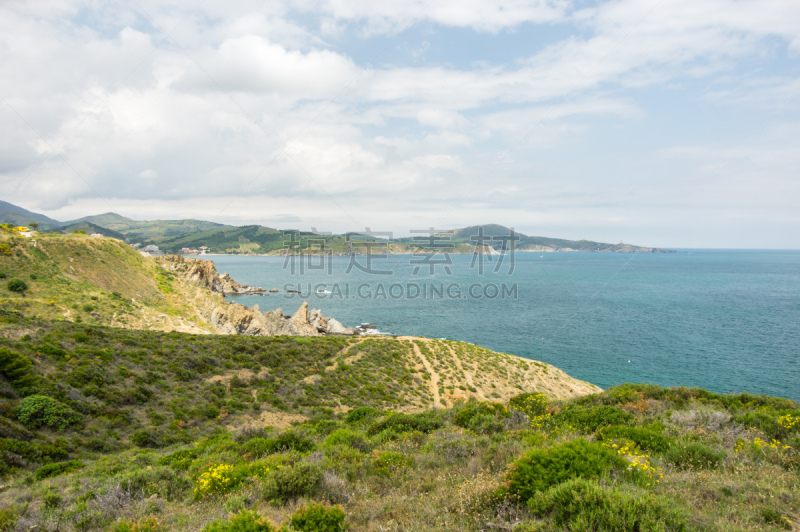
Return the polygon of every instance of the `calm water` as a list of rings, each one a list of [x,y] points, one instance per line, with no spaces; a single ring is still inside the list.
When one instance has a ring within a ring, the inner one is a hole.
[[[460,340],[553,364],[573,376],[606,387],[627,381],[702,387],[717,392],[746,391],[800,399],[800,251],[720,251],[692,250],[675,254],[516,253],[511,274],[508,257],[497,274],[487,258],[483,276],[471,256],[452,256],[451,276],[439,265],[433,277],[424,263],[415,276],[412,256],[391,256],[373,261],[372,270],[392,270],[392,275],[377,275],[350,268],[350,257],[333,257],[330,269],[307,269],[320,263],[317,257],[311,265],[296,258],[294,274],[284,257],[211,256],[220,272],[228,272],[238,282],[282,291],[267,297],[238,296],[231,299],[246,306],[258,304],[263,311],[281,307],[290,315],[305,301],[348,326],[370,321],[385,332]],[[504,284],[518,295],[493,297],[495,287]],[[303,298],[283,294],[286,288],[302,290]],[[332,294],[316,294],[320,282]],[[430,292],[431,287],[444,289],[444,295]],[[366,259],[357,257],[362,268]]]

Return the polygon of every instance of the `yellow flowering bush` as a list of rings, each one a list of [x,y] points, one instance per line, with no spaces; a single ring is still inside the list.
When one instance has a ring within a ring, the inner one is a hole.
[[[547,396],[541,393],[523,393],[512,398],[509,402],[509,407],[514,410],[520,411],[528,416],[530,420],[532,428],[540,428],[548,415],[547,408],[549,402]]]
[[[800,467],[800,457],[795,449],[789,445],[787,445],[776,439],[769,441],[764,440],[759,437],[755,437],[752,441],[747,441],[739,437],[733,450],[737,453],[746,454],[754,458],[767,460],[768,462],[780,465],[789,469],[795,469]]]
[[[234,466],[227,464],[217,464],[211,466],[198,477],[195,489],[195,495],[199,497],[204,497],[213,494],[219,494],[229,492],[239,484],[241,479],[236,473]]]
[[[284,468],[289,468],[301,458],[297,453],[282,453],[269,456],[263,459],[252,462],[249,466],[249,475],[255,478],[265,478],[271,472],[280,470]]]
[[[785,414],[787,415],[780,416],[777,421],[780,426],[787,430],[787,432],[792,430],[796,428],[800,428],[800,416],[796,416],[789,414]]]
[[[602,444],[606,447],[612,450],[629,462],[629,470],[634,470],[644,474],[650,480],[644,483],[649,486],[653,483],[657,483],[663,480],[663,470],[653,465],[650,456],[641,452],[632,441],[624,440],[617,440]]]

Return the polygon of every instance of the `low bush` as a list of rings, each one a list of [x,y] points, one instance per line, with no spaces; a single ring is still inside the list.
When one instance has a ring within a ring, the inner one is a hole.
[[[775,410],[771,410],[767,408],[762,408],[756,411],[739,413],[732,416],[732,420],[746,426],[755,428],[761,431],[769,440],[783,440],[789,437],[793,433],[800,431],[800,411],[791,409]]]
[[[3,455],[7,458],[9,454],[16,455],[29,462],[44,462],[64,460],[68,457],[68,452],[62,447],[49,444],[45,444],[31,443],[15,439],[5,438],[0,438],[0,460],[3,460]]]
[[[19,509],[15,506],[10,506],[0,509],[0,532],[9,532],[14,530],[20,513]]]
[[[392,414],[374,423],[368,428],[367,433],[372,436],[380,433],[386,430],[391,430],[398,433],[409,432],[416,430],[425,433],[429,433],[443,426],[443,422],[439,414],[435,411],[428,411],[415,414]]]
[[[717,451],[701,443],[693,442],[673,446],[664,456],[665,460],[670,463],[681,469],[712,469],[718,467],[725,455],[725,452]]]
[[[548,448],[532,450],[511,464],[506,475],[505,486],[501,491],[525,501],[534,495],[562,482],[576,478],[590,479],[605,476],[614,471],[624,471],[628,469],[628,462],[612,450],[598,443],[591,443],[584,439],[577,439]],[[634,470],[630,474],[636,474]]]
[[[532,426],[539,427],[547,416],[547,406],[549,402],[547,396],[541,393],[523,393],[509,399],[509,408],[513,411],[520,412],[528,417]]]
[[[228,464],[214,464],[208,467],[203,473],[199,475],[195,489],[195,496],[199,499],[211,495],[225,494],[237,488],[246,477],[248,473],[248,469],[243,467],[238,467]]]
[[[162,457],[159,461],[159,464],[172,467],[173,469],[185,471],[189,469],[193,461],[197,459],[200,453],[197,449],[183,449]]]
[[[489,434],[502,432],[505,428],[502,420],[508,418],[510,414],[505,406],[499,403],[483,402],[470,402],[455,411],[453,418],[453,423],[459,426],[473,431],[479,434]]]
[[[313,449],[314,445],[312,441],[306,438],[301,437],[297,433],[290,431],[286,431],[273,438],[252,438],[241,445],[240,452],[243,455],[248,455],[254,459],[267,455],[280,452],[284,452],[292,450],[300,452],[307,452]]]
[[[29,427],[36,428],[44,425],[57,430],[63,430],[72,425],[81,424],[82,416],[64,404],[57,400],[47,396],[37,395],[31,395],[22,400],[16,410],[17,418],[25,425]]]
[[[614,425],[631,425],[634,421],[634,416],[618,407],[604,405],[587,407],[570,407],[552,416],[548,420],[548,425],[553,426],[560,426],[569,425],[584,433],[592,433],[603,427]]]
[[[325,447],[345,446],[364,451],[368,449],[369,445],[361,435],[348,429],[338,429],[327,436],[323,443]]]
[[[126,521],[124,520],[117,523],[110,528],[110,532],[161,532],[167,529],[165,527],[155,516],[150,515],[134,521]]]
[[[85,467],[83,463],[77,460],[73,460],[65,462],[58,462],[50,464],[46,464],[39,468],[34,475],[37,480],[40,480],[76,471]]]
[[[397,473],[405,469],[412,467],[414,463],[413,457],[394,451],[375,451],[370,458],[369,472],[374,475],[388,478]]]
[[[130,442],[139,447],[148,448],[161,448],[180,443],[189,443],[191,440],[191,436],[182,430],[168,431],[156,428],[138,429],[130,437]]]
[[[313,501],[306,506],[300,506],[292,515],[289,520],[292,530],[304,532],[342,532],[350,530],[345,521],[345,514],[340,506],[329,506],[317,503]]]
[[[24,292],[28,287],[24,280],[17,278],[13,278],[8,281],[7,285],[8,291],[19,292]]]
[[[289,500],[304,496],[312,496],[318,488],[323,476],[322,471],[315,465],[308,463],[298,463],[292,466],[281,468],[271,472],[263,479],[262,496],[264,500],[275,503],[282,504]]]
[[[35,374],[34,368],[30,359],[21,354],[6,348],[0,348],[0,372],[9,382],[16,392],[24,395],[37,384],[39,379]]]
[[[528,500],[528,507],[533,515],[552,520],[552,524],[559,530],[602,532],[683,532],[691,529],[685,517],[662,501],[649,494],[636,494],[611,488],[599,486],[596,482],[584,479],[573,479],[534,496]]]
[[[254,512],[243,511],[230,517],[228,520],[222,519],[214,521],[203,528],[203,532],[278,532],[277,528],[265,518]]]
[[[624,439],[632,441],[640,448],[647,451],[658,453],[664,453],[670,448],[673,440],[662,433],[663,425],[654,425],[645,426],[612,426],[601,429],[595,434],[598,441],[608,441]]]
[[[164,466],[149,466],[149,468],[138,469],[121,473],[116,478],[122,489],[128,492],[141,492],[149,496],[155,495],[168,500],[173,500],[185,494],[191,487],[191,482],[185,474]]]
[[[361,406],[349,411],[345,419],[346,422],[351,424],[366,420],[372,419],[380,415],[380,411],[374,408],[367,406]]]

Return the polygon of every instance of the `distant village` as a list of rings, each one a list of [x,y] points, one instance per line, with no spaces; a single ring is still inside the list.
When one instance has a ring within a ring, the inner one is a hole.
[[[163,256],[165,253],[156,245],[149,245],[142,247],[142,243],[137,243],[130,245],[134,248],[142,255],[146,257]],[[184,255],[204,255],[209,252],[210,248],[206,246],[200,246],[199,249],[186,248],[186,247],[180,249],[177,253]]]

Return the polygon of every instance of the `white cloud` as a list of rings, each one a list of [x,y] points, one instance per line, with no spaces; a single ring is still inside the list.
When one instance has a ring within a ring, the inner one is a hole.
[[[800,3],[777,0],[759,4],[731,0],[613,1],[593,4],[553,0],[368,2],[329,0],[238,2],[232,5],[184,0],[139,3],[43,0],[0,4],[0,104],[0,198],[59,217],[112,210],[139,217],[206,216],[229,197],[232,211],[218,212],[220,219],[246,223],[295,217],[323,229],[353,230],[351,217],[375,226],[437,223],[450,208],[446,222],[496,221],[534,229],[572,231],[576,227],[656,228],[680,209],[709,208],[702,219],[728,219],[735,207],[765,228],[798,227],[789,210],[798,199],[796,147]],[[553,33],[525,57],[512,48],[475,63],[459,47],[472,32],[484,44],[539,39],[539,29]],[[394,50],[391,61],[367,65],[352,42]],[[412,45],[391,39],[402,28],[425,34]],[[693,185],[724,169],[726,178],[697,192]],[[674,235],[689,235],[683,221],[674,224]],[[686,112],[684,100],[690,100],[704,112]],[[259,198],[272,214],[262,215],[253,198]],[[460,40],[449,43],[455,27]]]

